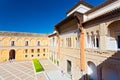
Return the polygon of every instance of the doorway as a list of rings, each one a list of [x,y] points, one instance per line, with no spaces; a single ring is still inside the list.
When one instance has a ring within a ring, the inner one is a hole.
[[[71,75],[71,61],[67,60],[67,73]]]
[[[118,43],[118,48],[120,48],[120,36],[118,36],[117,45]]]
[[[10,50],[9,55],[9,60],[15,59],[15,50],[11,49],[13,50]]]

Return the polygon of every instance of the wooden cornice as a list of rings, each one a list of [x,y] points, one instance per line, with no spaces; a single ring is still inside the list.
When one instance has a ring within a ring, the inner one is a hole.
[[[115,9],[105,13],[104,14],[94,18],[88,21],[83,23],[84,28],[85,27],[89,25],[93,25],[101,22],[107,21],[116,17],[120,16],[120,8],[117,8]]]

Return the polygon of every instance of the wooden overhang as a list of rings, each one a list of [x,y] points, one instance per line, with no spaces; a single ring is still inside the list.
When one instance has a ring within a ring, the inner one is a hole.
[[[70,21],[74,19],[77,19],[75,15],[76,13],[80,15],[81,16],[82,15],[83,17],[83,14],[78,12],[75,12],[73,13],[69,16],[67,17],[57,24],[56,24],[54,28],[55,28],[55,31],[56,29],[59,33],[59,28],[63,25]],[[78,20],[78,22],[79,22],[79,21]]]
[[[105,6],[110,4],[118,0],[106,0],[106,1],[99,5],[93,8],[84,14],[89,14],[103,7],[105,7]]]
[[[89,25],[102,22],[115,18],[119,16],[120,16],[120,8],[117,8],[115,9],[105,13],[102,15],[96,17],[83,23],[83,25],[85,28],[88,24]]]
[[[82,4],[90,8],[91,8],[95,7],[90,4],[82,0],[80,1],[76,4],[70,9],[65,13],[68,14],[69,13],[76,8],[81,4]]]
[[[48,37],[52,37],[57,35],[57,33],[53,33],[49,35],[48,36]]]

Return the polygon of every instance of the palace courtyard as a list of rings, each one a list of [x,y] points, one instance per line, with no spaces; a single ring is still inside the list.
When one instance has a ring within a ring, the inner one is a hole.
[[[70,77],[69,78],[66,74],[62,74],[60,70],[56,65],[52,64],[52,62],[46,59],[42,60],[40,60],[40,62],[44,68],[44,70],[45,71],[36,73],[34,70],[34,65],[33,67],[32,61],[18,61],[8,62],[0,63],[0,80],[71,80]]]

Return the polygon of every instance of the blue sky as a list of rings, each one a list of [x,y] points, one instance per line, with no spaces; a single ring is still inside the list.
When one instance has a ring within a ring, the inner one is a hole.
[[[54,27],[54,25],[58,23],[60,21],[66,17],[66,11],[70,9],[73,5],[77,3],[80,0],[0,0],[0,31],[7,31],[24,32],[41,33],[51,33],[53,31]],[[94,6],[95,6],[106,0],[84,0]]]

